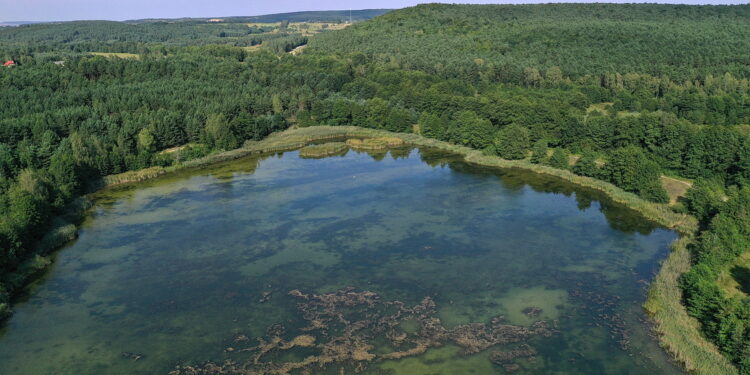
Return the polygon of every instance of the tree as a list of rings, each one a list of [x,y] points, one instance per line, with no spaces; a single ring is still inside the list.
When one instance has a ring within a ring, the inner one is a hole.
[[[566,170],[570,168],[569,161],[569,155],[568,151],[562,148],[556,148],[553,153],[548,162],[549,165],[555,168],[562,169],[566,169]]]
[[[718,213],[723,202],[724,194],[724,186],[723,182],[713,179],[708,179],[698,178],[693,184],[687,192],[684,198],[685,204],[689,212],[695,216],[700,221],[705,224]]]
[[[418,121],[421,132],[421,134],[425,136],[430,138],[434,138],[440,140],[446,140],[446,134],[448,126],[448,121],[444,118],[438,116],[434,114],[427,112],[423,112],[420,117],[419,121]]]
[[[411,132],[412,125],[410,112],[402,108],[393,108],[389,113],[386,121],[385,128],[390,131],[399,132]]]
[[[538,69],[529,67],[524,68],[524,82],[527,86],[534,87],[538,87],[542,81],[542,77]]]
[[[274,94],[272,97],[272,105],[274,113],[275,114],[283,114],[284,112],[284,108],[283,103],[279,94]]]
[[[492,125],[490,121],[483,118],[473,111],[461,111],[455,116],[451,130],[451,141],[477,149],[483,149],[490,145],[494,137],[496,129]]]
[[[660,181],[661,173],[661,169],[657,163],[645,155],[641,149],[635,146],[630,146],[614,150],[609,156],[604,168],[603,174],[610,182],[627,191],[634,192],[649,200],[662,203],[668,202],[669,198]]]
[[[600,169],[596,162],[596,157],[593,153],[587,152],[582,155],[582,156],[576,163],[573,167],[573,172],[577,174],[582,176],[593,177],[599,177],[601,173]]]
[[[347,125],[351,124],[352,120],[351,101],[341,98],[343,99],[335,99],[332,106],[331,111],[331,121],[333,125]]]
[[[389,106],[387,102],[381,98],[377,97],[366,102],[366,107],[369,119],[370,119],[370,127],[379,128],[384,128],[389,112]]]
[[[561,70],[558,66],[553,66],[546,71],[545,76],[545,83],[552,85],[557,85],[562,82],[563,78],[563,74]]]
[[[233,130],[230,126],[226,118],[223,114],[212,114],[207,117],[205,128],[206,141],[212,148],[227,150],[235,148],[238,146],[239,142]]]
[[[25,246],[32,244],[36,233],[46,221],[48,217],[47,207],[46,202],[36,199],[34,193],[28,191],[24,188],[16,186],[9,191],[9,199],[8,220],[14,228],[14,231],[18,233],[21,243]]]
[[[6,144],[0,143],[0,175],[9,178],[15,174],[16,167],[15,158],[13,154],[13,150]]]
[[[149,152],[147,153],[153,152],[156,148],[156,141],[150,130],[147,128],[143,128],[138,134],[137,139],[137,143],[138,149],[142,152]]]
[[[79,180],[80,178],[75,162],[70,149],[70,143],[66,138],[59,146],[50,159],[49,173],[58,192],[53,206],[62,207],[68,199],[72,198],[78,191],[80,184]]]
[[[162,149],[181,145],[187,142],[187,136],[183,125],[185,120],[180,114],[174,111],[168,111],[160,108],[149,123],[148,128],[155,140],[155,145],[156,149]]]
[[[540,139],[534,143],[532,150],[532,155],[530,161],[536,164],[546,163],[548,155],[548,142],[544,139]]]
[[[503,158],[512,160],[525,159],[529,146],[530,140],[529,131],[524,127],[513,125],[505,127],[498,131],[494,141],[494,147],[496,154]]]

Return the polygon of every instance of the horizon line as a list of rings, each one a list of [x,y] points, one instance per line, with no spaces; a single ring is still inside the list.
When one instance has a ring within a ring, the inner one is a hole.
[[[12,25],[20,26],[26,24],[58,23],[88,21],[103,21],[120,22],[124,23],[131,22],[153,20],[172,20],[226,18],[257,17],[269,16],[285,14],[306,13],[316,13],[342,11],[350,11],[355,12],[373,10],[386,10],[390,11],[404,9],[427,4],[470,5],[504,5],[508,6],[519,5],[537,5],[570,4],[590,5],[595,4],[634,5],[666,5],[689,6],[750,6],[750,1],[744,2],[736,2],[732,0],[722,3],[713,3],[707,2],[703,3],[669,2],[668,0],[656,1],[620,1],[616,0],[587,2],[582,0],[570,1],[545,1],[525,0],[529,2],[513,2],[488,4],[486,3],[458,3],[434,1],[401,8],[373,8],[351,9],[301,10],[286,12],[266,13],[251,15],[213,16],[202,16],[198,17],[190,16],[160,17],[153,17],[122,19],[94,18],[87,18],[63,20],[0,20],[0,27],[6,27]]]

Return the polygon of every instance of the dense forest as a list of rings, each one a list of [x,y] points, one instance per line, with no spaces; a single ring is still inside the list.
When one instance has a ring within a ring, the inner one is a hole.
[[[41,52],[49,52],[48,57],[60,59],[73,53],[100,52],[127,53],[152,53],[169,54],[171,47],[219,44],[246,47],[256,46],[267,42],[276,43],[282,41],[299,40],[301,35],[308,34],[318,26],[317,31],[326,31],[328,24],[344,24],[350,21],[360,22],[385,13],[389,10],[376,9],[372,10],[337,11],[300,12],[248,17],[230,17],[215,19],[149,19],[123,22],[105,21],[79,21],[59,23],[36,23],[0,29],[0,49],[5,59],[19,59],[32,54],[39,58]]]
[[[27,57],[33,55],[37,60],[45,57],[49,60],[60,60],[75,54],[95,51],[102,52],[167,55],[177,47],[220,44],[242,47],[250,47],[280,40],[300,39],[300,33],[278,24],[215,23],[207,22],[157,22],[137,24],[131,24],[109,21],[77,21],[58,24],[37,24],[4,29],[0,34],[0,44],[5,58],[23,61]]]
[[[696,266],[682,280],[688,311],[701,321],[704,333],[746,374],[750,374],[750,305],[747,258],[750,229],[750,56],[750,6],[706,6],[571,4],[567,5],[490,6],[426,5],[397,11],[336,31],[309,36],[309,49],[297,57],[285,52],[307,41],[307,35],[283,31],[287,23],[264,27],[237,22],[122,23],[88,22],[37,25],[0,30],[0,56],[18,61],[16,66],[0,68],[0,225],[0,312],[8,310],[8,300],[45,261],[47,255],[36,245],[54,218],[70,201],[101,176],[158,165],[169,165],[240,145],[290,126],[351,125],[410,132],[471,147],[508,159],[527,159],[607,181],[657,203],[670,201],[659,177],[666,175],[693,181],[693,188],[672,209],[696,215],[703,229],[694,248]],[[137,58],[96,57],[92,52],[135,53]],[[727,289],[727,276],[740,285]],[[259,36],[261,48],[248,49]]]
[[[429,4],[389,13],[370,22],[360,24],[344,33],[330,34],[317,39],[310,45],[322,51],[343,54],[352,51],[361,51],[379,62],[397,64],[406,69],[418,69],[448,77],[497,80],[515,83],[524,82],[526,68],[542,71],[556,66],[572,78],[609,73],[641,73],[659,77],[666,76],[681,82],[711,74],[715,76],[729,73],[745,77],[750,73],[750,57],[745,52],[750,47],[749,8],[745,6],[727,7],[696,7],[676,5],[549,4],[543,5],[447,5]]]

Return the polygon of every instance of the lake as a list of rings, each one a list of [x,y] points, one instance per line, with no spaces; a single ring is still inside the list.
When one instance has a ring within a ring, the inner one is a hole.
[[[597,192],[577,187],[559,179],[517,170],[488,169],[463,163],[462,157],[434,150],[404,148],[386,152],[346,154],[322,159],[303,159],[295,152],[254,157],[96,193],[96,203],[81,226],[79,239],[57,253],[54,265],[14,307],[15,314],[0,330],[0,375],[194,374],[233,373],[321,374],[360,373],[371,374],[681,374],[654,340],[641,307],[648,287],[677,234],[648,222]]]

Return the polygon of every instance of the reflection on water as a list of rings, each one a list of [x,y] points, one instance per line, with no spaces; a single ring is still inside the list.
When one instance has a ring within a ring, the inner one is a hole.
[[[52,269],[15,308],[15,315],[0,331],[0,374],[166,374],[180,366],[200,366],[209,361],[222,364],[226,359],[249,370],[276,368],[332,353],[326,344],[344,336],[346,349],[331,362],[296,369],[290,373],[349,373],[358,370],[373,374],[500,374],[512,371],[521,374],[679,374],[649,335],[641,309],[647,281],[652,278],[676,234],[653,225],[594,191],[584,190],[560,180],[516,170],[492,170],[462,163],[459,157],[435,151],[403,149],[370,154],[350,152],[343,156],[315,160],[299,158],[295,151],[262,159],[255,157],[101,193],[76,242],[60,252]],[[334,297],[343,293],[377,295],[377,302],[346,303]],[[308,304],[333,299],[332,304]],[[257,358],[262,365],[246,365]]]

